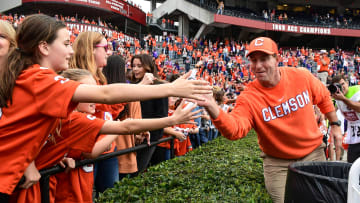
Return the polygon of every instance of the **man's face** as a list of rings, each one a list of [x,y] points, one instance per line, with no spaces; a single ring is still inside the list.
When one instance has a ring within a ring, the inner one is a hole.
[[[349,89],[348,83],[343,79],[342,78],[339,82],[339,83],[342,87],[342,91],[344,95],[348,92],[348,87]]]
[[[264,87],[272,87],[276,85],[280,80],[280,75],[279,70],[277,66],[278,61],[276,57],[265,53],[263,52],[258,51],[253,53],[252,53],[249,58],[250,58],[250,66],[251,70],[259,81]]]

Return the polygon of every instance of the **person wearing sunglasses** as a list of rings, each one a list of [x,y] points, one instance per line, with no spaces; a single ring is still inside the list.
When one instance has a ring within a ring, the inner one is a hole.
[[[84,69],[89,71],[95,79],[98,85],[106,85],[107,81],[102,71],[102,70],[107,64],[107,58],[112,55],[112,51],[110,48],[105,36],[97,32],[88,31],[79,34],[73,44],[74,54],[70,61],[70,68]],[[102,192],[106,188],[112,187],[115,182],[119,180],[118,171],[118,161],[116,157],[94,164],[94,183],[97,192]],[[125,104],[115,104],[111,105],[103,104],[96,104],[96,111],[94,115],[98,118],[104,118],[104,115],[111,116],[114,118],[123,110]],[[102,154],[109,153],[116,151],[116,144],[114,141],[109,149],[109,150]]]
[[[110,49],[108,44],[107,43],[105,44],[99,44],[95,45],[95,48],[102,47],[103,47],[106,53],[107,53],[112,50]]]

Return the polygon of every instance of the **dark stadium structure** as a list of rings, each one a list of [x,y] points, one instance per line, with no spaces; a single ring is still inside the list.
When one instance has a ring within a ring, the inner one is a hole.
[[[223,0],[225,5],[224,13],[220,16],[235,17],[219,21],[217,19],[217,4],[216,0],[182,0],[178,1],[172,0],[150,0],[152,5],[156,3],[164,3],[153,11],[155,18],[165,18],[179,21],[179,34],[195,38],[202,37],[217,39],[221,39],[228,38],[243,41],[249,41],[258,36],[268,36],[279,42],[280,46],[291,47],[299,46],[329,48],[339,46],[347,49],[351,49],[359,45],[360,29],[360,1],[348,0],[307,0],[303,1],[297,0],[273,0],[269,1],[261,0]],[[325,34],[321,33],[313,34],[309,33],[299,32],[299,26],[331,29],[331,31],[325,31]],[[296,28],[298,32],[288,32],[287,28],[284,30],[274,30],[268,27],[274,24],[291,25]],[[263,11],[267,11],[270,19],[270,13],[274,8],[276,11],[275,19],[266,21],[263,15]],[[251,24],[256,21],[268,24],[266,29],[257,27]],[[288,19],[280,23],[277,16],[284,13],[287,13]],[[189,28],[181,28],[181,18],[186,18],[185,23]],[[243,21],[249,20],[254,20],[246,25],[239,25]],[[336,16],[340,19],[342,25],[336,25]],[[314,19],[329,16],[327,20],[316,20]],[[214,16],[212,21],[205,22],[207,18],[211,18],[211,14]],[[348,24],[343,26],[343,19],[347,19]],[[175,8],[170,8],[175,4]],[[186,31],[181,33],[181,29]],[[185,5],[184,8],[180,5]]]
[[[84,16],[90,20],[94,19],[96,21],[98,17],[127,34],[138,37],[142,37],[147,34],[160,35],[164,33],[172,33],[189,38],[223,39],[227,38],[242,41],[249,41],[258,36],[267,36],[272,38],[283,47],[297,47],[330,48],[339,46],[344,49],[352,49],[360,45],[360,1],[348,0],[269,0],[223,0],[225,5],[223,15],[217,15],[217,0],[150,0],[153,18],[146,22],[146,14],[138,8],[129,5],[125,15],[100,5],[102,4],[128,4],[124,1],[117,0],[3,0],[4,8],[16,1],[19,5],[13,6],[4,11],[5,14],[14,13],[27,15],[40,12],[51,15],[76,16],[80,19]],[[161,19],[168,19],[175,22],[175,26],[171,28],[161,25]],[[264,18],[263,11],[267,12],[269,17],[274,9],[275,15],[273,20]],[[285,13],[289,16],[287,20],[282,22],[278,19],[279,15]],[[156,3],[162,3],[162,6],[155,7]],[[340,24],[336,25],[336,18],[340,20]],[[90,5],[95,2],[99,5]]]
[[[13,8],[8,9],[3,13],[8,14],[20,14],[27,15],[37,13],[43,13],[51,16],[58,15],[74,17],[80,19],[84,17],[91,21],[92,20],[97,22],[99,18],[107,23],[109,27],[115,29],[116,25],[117,30],[133,36],[139,37],[147,32],[146,21],[146,14],[140,9],[126,3],[120,0],[110,1],[117,3],[116,8],[112,9],[114,5],[108,5],[106,0],[85,1],[85,2],[95,2],[94,5],[87,3],[82,3],[84,1],[74,0],[22,0],[22,4]],[[122,8],[128,8],[116,12],[115,9],[119,9]]]

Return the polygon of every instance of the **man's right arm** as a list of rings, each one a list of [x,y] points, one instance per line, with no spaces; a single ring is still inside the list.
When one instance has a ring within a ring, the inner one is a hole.
[[[216,119],[219,115],[220,111],[219,107],[213,98],[209,98],[207,101],[208,104],[205,107],[206,110],[212,119]]]
[[[251,119],[246,114],[245,110],[239,105],[235,106],[231,113],[226,113],[222,110],[220,108],[212,97],[207,99],[206,103],[197,103],[200,105],[204,106],[211,118],[216,128],[220,131],[222,135],[228,139],[232,140],[236,140],[245,137],[248,132],[252,129]]]

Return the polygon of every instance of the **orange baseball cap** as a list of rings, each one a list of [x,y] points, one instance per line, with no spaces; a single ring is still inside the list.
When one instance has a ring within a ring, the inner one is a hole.
[[[278,54],[278,48],[276,43],[271,39],[267,37],[258,37],[250,42],[249,49],[249,51],[246,56],[247,57],[254,52],[259,51],[263,52],[270,55],[274,54]]]

